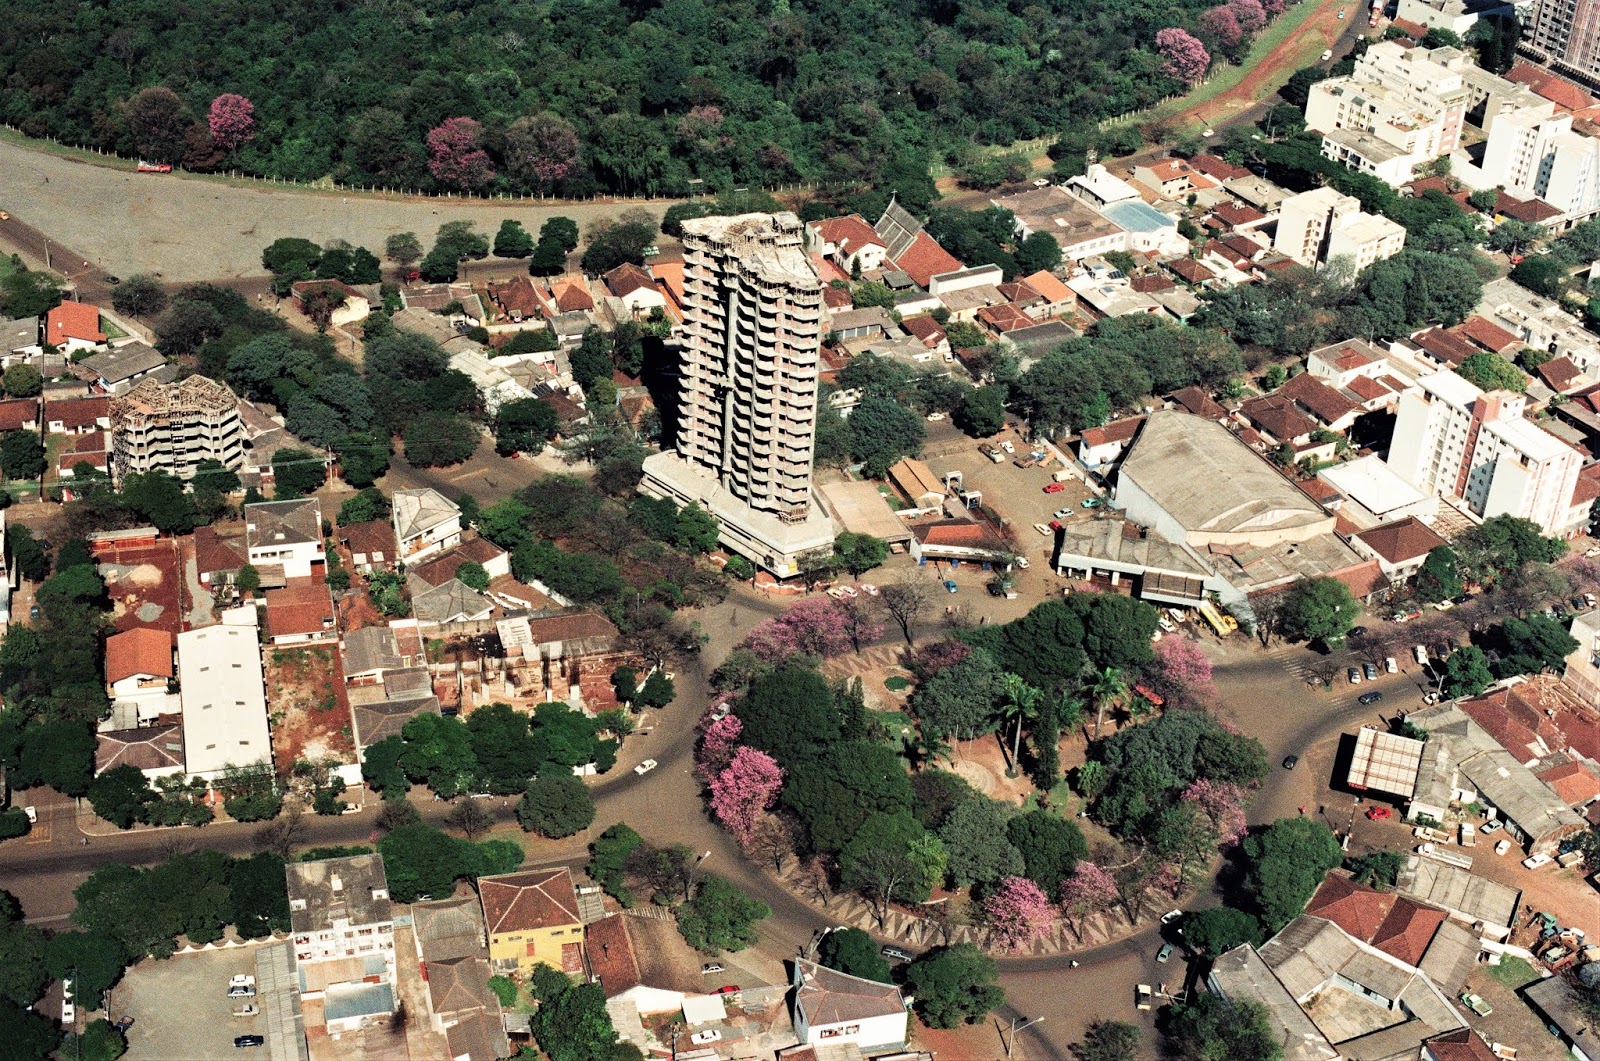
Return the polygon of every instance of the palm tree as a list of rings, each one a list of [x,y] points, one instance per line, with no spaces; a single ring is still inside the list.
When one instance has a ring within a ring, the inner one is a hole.
[[[1127,694],[1128,687],[1120,669],[1112,667],[1107,667],[1094,675],[1091,690],[1096,702],[1097,711],[1095,736],[1097,740],[1101,733],[1105,708],[1108,702],[1119,700]]]
[[[941,760],[949,761],[953,753],[953,746],[940,733],[918,729],[902,735],[902,747],[904,753],[915,769],[920,769],[929,763]]]
[[[1005,721],[1015,721],[1015,732],[1011,763],[1012,776],[1016,772],[1020,749],[1020,736],[1024,721],[1037,717],[1039,705],[1042,699],[1042,692],[1029,684],[1017,674],[1007,672],[1002,678],[1006,696],[999,709]]]

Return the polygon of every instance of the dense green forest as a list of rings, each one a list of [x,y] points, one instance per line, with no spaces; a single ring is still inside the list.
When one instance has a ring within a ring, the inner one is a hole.
[[[712,189],[809,181],[836,188],[924,181],[930,162],[959,159],[974,146],[1034,138],[1149,104],[1181,87],[1163,68],[1154,37],[1163,27],[1194,25],[1207,0],[559,0],[493,3],[471,0],[34,0],[9,4],[0,39],[0,120],[28,133],[161,161],[305,180],[325,178],[406,188],[541,191],[577,196],[605,190],[681,194],[695,177]]]

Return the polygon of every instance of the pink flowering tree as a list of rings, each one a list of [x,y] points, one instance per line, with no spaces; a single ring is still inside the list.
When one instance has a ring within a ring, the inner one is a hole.
[[[1201,702],[1211,700],[1216,692],[1213,679],[1213,666],[1196,640],[1180,635],[1166,636],[1154,646],[1154,651],[1157,673],[1153,675],[1154,683],[1162,694],[1169,697],[1182,697]]]
[[[430,157],[428,165],[433,177],[441,184],[458,190],[469,191],[482,187],[494,179],[495,172],[492,162],[481,146],[481,128],[478,122],[468,117],[450,117],[427,133],[426,142]]]
[[[1070,875],[1063,879],[1060,889],[1060,905],[1075,933],[1081,942],[1083,925],[1089,916],[1110,908],[1119,898],[1117,883],[1110,873],[1089,861],[1078,861]]]
[[[1155,38],[1156,46],[1164,61],[1160,69],[1163,74],[1189,85],[1199,82],[1206,72],[1210,64],[1210,56],[1202,43],[1187,31],[1172,26],[1159,31]]]
[[[1229,0],[1228,8],[1234,13],[1241,28],[1247,33],[1256,33],[1266,25],[1268,17],[1261,0]]]
[[[971,653],[971,645],[952,638],[926,645],[917,650],[909,663],[909,668],[919,681],[926,681],[941,671],[964,660]]]
[[[697,774],[707,783],[724,769],[732,759],[738,746],[738,740],[742,733],[742,721],[732,714],[706,724],[697,758]]]
[[[225,152],[231,152],[253,139],[255,127],[254,104],[247,98],[239,94],[225,93],[215,98],[210,105],[208,118],[209,130],[213,142]]]
[[[703,143],[713,140],[721,128],[725,119],[723,111],[714,105],[700,105],[693,108],[679,120],[677,131],[679,139],[687,143]]]
[[[800,601],[782,614],[755,627],[745,643],[759,658],[771,663],[781,663],[798,653],[825,658],[840,654],[851,647],[852,624],[848,615],[831,598],[817,597]]]
[[[718,819],[735,837],[742,847],[748,847],[755,835],[757,824],[764,813],[772,807],[782,786],[783,771],[768,754],[755,749],[740,746],[726,767],[710,781],[711,806]]]
[[[983,903],[983,919],[991,930],[995,942],[1009,950],[1019,951],[1048,936],[1055,926],[1058,912],[1037,884],[1026,877],[1009,876],[1003,879],[999,886]]]
[[[1245,794],[1239,786],[1231,783],[1214,781],[1208,778],[1198,778],[1187,787],[1180,797],[1181,801],[1195,804],[1208,816],[1216,831],[1219,845],[1225,847],[1235,844],[1245,836],[1247,829],[1245,809]]]
[[[1263,0],[1263,8],[1270,18],[1282,13],[1286,5],[1286,0]]]
[[[555,114],[541,113],[518,118],[507,128],[505,139],[505,162],[512,176],[520,182],[544,190],[568,176],[576,166],[581,150],[581,142],[574,126]]]
[[[1224,51],[1231,52],[1241,44],[1244,38],[1244,33],[1231,7],[1219,6],[1202,12],[1197,21],[1202,32],[1209,36],[1216,46]]]

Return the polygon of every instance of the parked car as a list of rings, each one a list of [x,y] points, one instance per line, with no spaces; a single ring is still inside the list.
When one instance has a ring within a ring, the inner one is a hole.
[[[1362,683],[1362,673],[1359,667],[1352,666],[1347,669],[1347,679],[1349,684],[1356,685]]]
[[[30,825],[37,824],[37,812],[35,807],[30,805],[23,808],[28,821]]]
[[[1033,524],[1033,528],[1042,535],[1049,536],[1053,533],[1051,526],[1041,522]]]
[[[1380,673],[1376,664],[1367,662],[1362,665],[1364,676],[1368,681],[1377,680]]]
[[[256,981],[254,976],[246,974],[238,974],[231,978],[228,985],[230,988],[239,987],[253,987]]]
[[[117,1030],[124,1033],[135,1024],[135,1019],[131,1016],[123,1016],[114,1024]]]
[[[1428,655],[1425,647],[1421,644],[1413,646],[1413,657],[1418,664],[1425,665],[1428,661]]]
[[[249,1018],[259,1015],[260,1009],[253,1003],[246,1003],[238,1009],[232,1011],[232,1016],[239,1018]]]
[[[1080,502],[1080,506],[1085,509],[1095,509],[1103,506],[1103,502],[1099,498],[1087,498]]]
[[[1180,909],[1174,909],[1162,915],[1160,919],[1160,924],[1164,925],[1168,925],[1183,916],[1183,911]]]
[[[107,274],[102,277],[103,282],[111,286],[117,286],[122,282],[120,277],[111,274]]]
[[[1358,625],[1351,628],[1348,632],[1346,636],[1352,638],[1364,636],[1367,632],[1367,628]]]
[[[945,420],[945,413],[936,411],[927,415],[925,419],[929,422],[939,422]]]
[[[1058,520],[1063,520],[1068,518],[1072,515],[1073,511],[1070,507],[1065,507],[1056,510],[1052,513],[1053,517]]]
[[[1536,870],[1552,863],[1553,859],[1547,854],[1539,853],[1524,859],[1522,863],[1525,868],[1532,870]]]
[[[1165,963],[1169,961],[1175,949],[1171,943],[1164,943],[1158,951],[1156,957],[1157,963]]]
[[[1048,525],[1051,531],[1059,531],[1063,529],[1063,523],[1059,520],[1052,520]]]
[[[880,595],[880,590],[875,584],[867,583],[860,583],[858,587],[861,591],[872,597],[876,597]]]
[[[1169,607],[1165,610],[1175,623],[1183,623],[1188,620],[1184,611],[1175,607]]]
[[[256,993],[254,986],[234,986],[227,989],[227,997],[232,998],[245,998],[254,997]]]
[[[1018,568],[1026,569],[1030,566],[1030,562],[1024,555],[1015,557],[1013,562]]]
[[[1361,695],[1358,699],[1358,702],[1363,705],[1370,705],[1379,702],[1384,698],[1384,694],[1380,691],[1373,691]]]
[[[237,1048],[250,1048],[263,1046],[265,1042],[264,1036],[252,1034],[237,1036],[234,1040],[234,1046]]]
[[[1168,618],[1161,615],[1158,619],[1158,624],[1162,630],[1171,633],[1175,633],[1177,629],[1176,625]]]
[[[1384,666],[1386,673],[1397,673],[1399,670],[1398,662],[1394,657],[1390,656],[1385,659]]]
[[[1479,996],[1475,994],[1463,993],[1460,997],[1460,1001],[1479,1016],[1489,1016],[1492,1012],[1492,1007]]]
[[[1046,484],[1043,488],[1043,492],[1047,494],[1053,494],[1063,492],[1066,488],[1064,484],[1059,482],[1052,482]]]
[[[1332,59],[1332,50],[1325,50],[1320,57],[1321,61],[1326,62]]]
[[[653,770],[658,766],[658,762],[653,759],[646,759],[639,764],[634,768],[634,772],[641,776],[648,773]]]
[[[1512,845],[1510,839],[1503,839],[1494,845],[1494,853],[1498,856],[1503,856],[1508,853]]]
[[[691,1043],[697,1045],[701,1045],[718,1042],[722,1039],[722,1033],[718,1030],[712,1029],[702,1031],[691,1034]],[[942,414],[935,414],[940,415],[942,419]]]
[[[1497,819],[1486,822],[1480,829],[1480,832],[1486,835],[1497,832],[1503,828],[1503,823]]]
[[[915,960],[915,954],[902,948],[891,945],[885,945],[880,948],[880,954],[885,958],[894,961],[909,962]]]
[[[736,994],[742,989],[737,985],[724,985],[715,991],[714,994],[724,996]]]
[[[943,582],[944,587],[948,592],[953,594],[958,592],[959,588],[956,582],[947,579]]]
[[[1367,808],[1366,817],[1370,820],[1379,820],[1388,819],[1392,817],[1393,812],[1391,808],[1384,806],[1375,806]]]
[[[1007,453],[1015,453],[1015,446],[1013,442],[1009,440],[1002,440],[999,444],[1002,449]]]
[[[1298,755],[1292,754],[1285,757],[1282,763],[1283,768],[1287,770],[1293,770],[1298,763]]]

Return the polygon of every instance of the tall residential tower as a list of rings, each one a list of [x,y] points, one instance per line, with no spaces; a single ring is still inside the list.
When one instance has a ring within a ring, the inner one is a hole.
[[[803,225],[791,212],[696,219],[684,223],[684,336],[676,450],[646,459],[641,491],[681,502],[698,501],[719,520],[723,543],[782,578],[799,573],[803,554],[831,546],[834,526],[810,491],[818,393],[818,362],[824,312],[821,280],[803,244]]]

